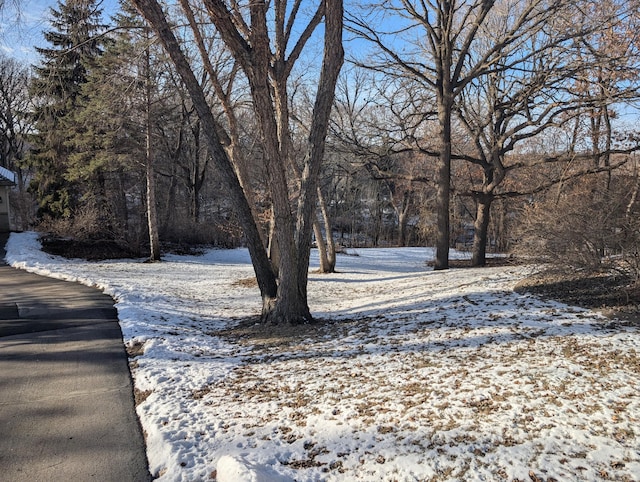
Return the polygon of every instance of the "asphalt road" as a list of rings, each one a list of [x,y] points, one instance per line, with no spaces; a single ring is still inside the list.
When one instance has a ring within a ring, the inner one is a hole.
[[[29,481],[150,481],[143,435],[135,412],[132,383],[121,333],[112,299],[95,289],[78,284],[50,279],[14,269],[4,264],[6,235],[0,233],[0,480],[16,482]]]

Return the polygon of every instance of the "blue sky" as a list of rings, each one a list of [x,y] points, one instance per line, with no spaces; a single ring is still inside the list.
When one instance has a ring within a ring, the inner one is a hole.
[[[33,46],[48,46],[43,38],[42,33],[50,28],[48,21],[50,8],[58,5],[58,0],[4,0],[5,8],[0,14],[0,52],[8,56],[28,64],[38,64],[39,58]],[[107,18],[116,11],[119,5],[119,0],[101,0],[104,14]],[[349,42],[345,47],[350,48],[353,42]],[[346,39],[350,35],[345,35]]]
[[[48,20],[50,7],[57,7],[57,0],[5,0],[5,9],[0,15],[0,52],[29,64],[37,63],[38,58],[33,45],[46,46],[41,33],[49,28]],[[102,0],[104,12],[113,11],[118,4],[118,0]],[[20,5],[16,8],[15,4]]]
[[[0,50],[7,56],[33,61],[36,57],[32,45],[42,44],[42,37],[41,33],[48,25],[46,20],[49,5],[54,4],[51,0],[24,0],[19,3],[18,12],[13,1],[9,0],[5,2],[5,9],[0,16]]]

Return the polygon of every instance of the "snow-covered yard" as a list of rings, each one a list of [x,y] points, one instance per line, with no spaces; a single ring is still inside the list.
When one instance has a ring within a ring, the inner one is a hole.
[[[270,331],[246,322],[261,308],[257,289],[247,282],[253,275],[246,250],[212,250],[201,256],[167,256],[162,264],[149,264],[128,260],[95,263],[51,257],[41,252],[35,233],[11,235],[7,259],[12,265],[47,275],[99,286],[116,299],[125,342],[132,354],[131,367],[140,402],[137,408],[146,436],[151,472],[163,481],[408,481],[480,480],[531,481],[640,480],[640,335],[637,328],[602,318],[593,312],[514,293],[511,287],[531,268],[509,267],[431,271],[424,262],[434,254],[427,248],[357,250],[338,258],[339,273],[327,275],[312,274],[309,289],[312,313],[323,322],[311,326]]]

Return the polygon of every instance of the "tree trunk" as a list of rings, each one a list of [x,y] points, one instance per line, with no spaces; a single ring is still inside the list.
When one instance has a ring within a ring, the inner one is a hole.
[[[146,172],[146,181],[147,187],[146,191],[147,213],[147,218],[149,234],[150,248],[150,254],[149,261],[154,262],[160,261],[161,257],[159,242],[159,238],[155,192],[155,172],[153,168],[153,159],[151,155],[150,149],[148,145],[147,149]]]
[[[342,44],[343,8],[343,0],[326,0],[324,9],[325,23],[324,52],[321,72],[313,110],[312,122],[310,127],[304,166],[302,173],[296,220],[295,239],[295,248],[298,258],[294,275],[298,278],[291,286],[297,290],[295,297],[286,301],[291,305],[283,304],[285,298],[281,299],[274,310],[274,316],[295,323],[306,322],[311,320],[307,302],[307,290],[311,234],[316,205],[321,165],[324,157],[325,143],[337,80],[344,58],[344,52]],[[281,286],[284,284],[285,278],[283,273]]]
[[[328,265],[329,265],[327,253],[327,247],[326,247],[319,222],[316,219],[313,223],[313,231],[316,239],[316,243],[318,251],[319,261],[319,273],[328,273]]]
[[[175,168],[176,164],[172,162],[172,171],[170,175],[170,183],[166,200],[164,204],[164,209],[162,225],[164,230],[172,226],[175,221],[175,217],[176,195],[177,185],[178,179],[175,172]]]
[[[398,218],[398,232],[397,243],[399,247],[405,247],[407,243],[407,228],[409,217],[410,208],[412,203],[412,196],[410,191],[404,190],[401,203],[398,207],[394,202],[393,206]]]
[[[398,240],[397,242],[399,247],[405,247],[407,243],[406,235],[408,219],[407,211],[402,210],[398,212]]]
[[[191,126],[192,133],[194,138],[193,161],[191,164],[190,180],[190,212],[192,220],[196,224],[200,222],[200,188],[202,187],[206,170],[203,170],[202,178],[200,174],[201,136],[200,122],[196,122],[196,124]]]
[[[437,186],[436,191],[436,212],[437,220],[435,270],[449,269],[450,227],[450,180],[452,147],[451,142],[451,125],[453,96],[450,90],[449,82],[443,82],[442,92],[438,96],[439,139],[441,144],[440,154],[437,160],[436,169]],[[444,75],[448,76],[449,72],[445,69]]]
[[[266,164],[275,224],[274,236],[280,255],[277,292],[276,298],[270,302],[263,311],[263,322],[270,324],[291,323],[304,323],[312,321],[306,298],[306,286],[299,286],[300,254],[295,243],[295,222],[290,203],[286,167],[288,159],[282,157],[281,148],[285,149],[280,140],[277,114],[274,110],[274,99],[271,80],[269,74],[271,67],[270,45],[267,22],[267,3],[261,1],[248,4],[251,23],[251,48],[247,53],[249,57],[246,72],[253,102],[253,106],[260,131]]]
[[[610,167],[611,156],[610,152],[612,147],[613,134],[612,129],[611,118],[608,106],[605,105],[603,108],[603,113],[605,125],[605,151],[603,163],[605,167]],[[608,191],[611,187],[612,175],[612,170],[606,170],[606,188]]]
[[[128,244],[131,240],[129,235],[130,227],[129,210],[127,200],[125,185],[125,180],[126,176],[122,169],[118,169],[114,176],[114,180],[113,181],[115,185],[114,192],[114,196],[113,200],[119,236],[121,240],[123,240]]]
[[[267,243],[267,254],[272,266],[272,268],[276,276],[279,276],[280,256],[280,252],[278,248],[277,241],[275,237],[276,226],[275,225],[275,218],[273,213],[273,209],[271,209],[271,214],[269,222],[268,238]]]
[[[336,265],[336,256],[335,243],[333,237],[333,231],[331,222],[325,199],[320,188],[318,188],[318,202],[321,212],[323,223],[325,227],[325,238],[322,237],[322,233],[318,222],[314,223],[314,232],[318,241],[318,248],[321,256],[320,269],[320,273],[334,273]],[[316,233],[316,224],[318,224],[318,228]],[[324,253],[321,250],[321,245]]]
[[[201,210],[199,192],[196,186],[192,184],[191,189],[191,204],[190,209],[193,222],[197,224],[200,222],[200,216]]]
[[[161,257],[159,242],[158,223],[157,217],[155,171],[153,166],[154,158],[152,133],[152,121],[151,102],[152,87],[150,75],[150,53],[148,47],[145,53],[145,70],[146,120],[146,187],[147,217],[150,248],[150,254],[149,261],[154,262],[160,261]]]
[[[474,235],[472,251],[472,266],[477,267],[486,266],[486,254],[488,235],[488,229],[490,218],[490,211],[493,198],[491,195],[480,195],[477,200],[477,210],[476,219],[474,225]]]
[[[249,23],[241,34],[231,12],[225,2],[206,2],[208,14],[234,58],[242,66],[250,88],[254,111],[262,140],[262,151],[265,158],[275,223],[274,237],[280,254],[279,274],[277,282],[258,231],[249,203],[228,155],[221,143],[222,128],[215,119],[202,88],[170,27],[157,0],[132,0],[148,21],[152,24],[189,92],[199,117],[216,166],[229,189],[231,199],[243,228],[263,299],[263,321],[269,323],[302,323],[310,321],[311,317],[307,302],[307,287],[312,221],[315,207],[318,181],[337,78],[343,62],[342,35],[343,8],[341,0],[324,0],[310,25],[309,36],[324,15],[324,54],[302,175],[296,216],[292,211],[288,189],[286,145],[278,129],[286,128],[276,110],[282,103],[272,95],[286,83],[288,72],[279,70],[283,57],[276,55],[274,65],[267,21],[269,2],[260,0],[248,4]],[[277,41],[276,49],[283,53],[286,46]],[[276,38],[283,25],[276,25]],[[292,66],[295,59],[288,60]],[[288,37],[280,35],[282,41]]]

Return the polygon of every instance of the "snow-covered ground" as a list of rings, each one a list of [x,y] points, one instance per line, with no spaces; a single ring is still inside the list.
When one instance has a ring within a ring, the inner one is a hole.
[[[338,257],[339,273],[328,275],[311,274],[309,290],[312,313],[323,323],[295,329],[269,331],[246,323],[261,308],[257,289],[247,282],[253,275],[246,250],[212,250],[201,256],[166,256],[159,265],[123,260],[96,263],[63,259],[42,253],[34,233],[12,234],[7,249],[9,264],[32,271],[97,286],[115,298],[125,342],[134,355],[130,363],[140,401],[137,408],[146,436],[151,472],[163,481],[480,481],[532,481],[640,480],[640,337],[637,328],[611,322],[593,312],[512,292],[513,284],[531,268],[511,267],[433,271],[425,266],[432,249],[361,249]]]

